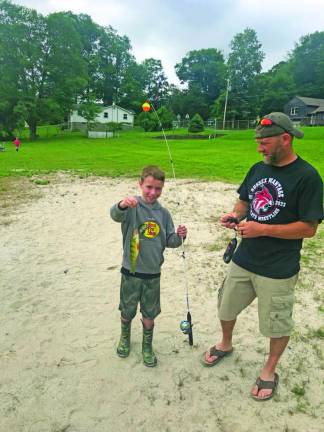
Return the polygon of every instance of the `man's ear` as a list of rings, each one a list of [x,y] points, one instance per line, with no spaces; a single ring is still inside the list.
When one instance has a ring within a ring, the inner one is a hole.
[[[292,137],[289,133],[285,133],[281,136],[283,137],[283,141],[286,146],[288,146],[292,145]]]

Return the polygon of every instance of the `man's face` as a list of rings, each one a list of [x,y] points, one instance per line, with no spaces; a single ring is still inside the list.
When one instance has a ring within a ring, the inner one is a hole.
[[[256,141],[258,145],[258,152],[263,154],[264,159],[264,163],[270,165],[278,165],[286,154],[286,149],[284,145],[284,135],[288,134],[282,134],[273,137],[261,138],[257,138]]]
[[[139,182],[139,185],[142,192],[142,196],[144,201],[148,204],[153,204],[160,196],[161,195],[164,184],[164,182],[155,179],[151,176],[147,176],[144,180]]]

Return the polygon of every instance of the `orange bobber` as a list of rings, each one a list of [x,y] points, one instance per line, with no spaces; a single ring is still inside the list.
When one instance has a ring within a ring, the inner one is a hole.
[[[151,107],[149,103],[148,102],[144,102],[146,103],[143,103],[142,108],[144,112],[146,112],[150,111]]]

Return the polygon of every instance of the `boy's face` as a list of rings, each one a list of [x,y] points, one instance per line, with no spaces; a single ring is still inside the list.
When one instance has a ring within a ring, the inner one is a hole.
[[[147,176],[142,182],[142,179],[139,183],[140,188],[142,192],[142,196],[144,201],[148,204],[153,204],[160,196],[161,195],[164,184],[164,182],[155,179],[151,176]]]

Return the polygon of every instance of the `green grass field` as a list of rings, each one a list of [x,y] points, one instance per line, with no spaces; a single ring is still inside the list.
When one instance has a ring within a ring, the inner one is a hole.
[[[137,130],[121,132],[118,138],[106,139],[89,139],[78,133],[68,133],[49,137],[48,127],[37,141],[33,142],[23,139],[20,151],[16,152],[13,143],[6,143],[6,152],[0,152],[0,177],[41,175],[58,171],[67,171],[81,175],[126,176],[137,176],[143,166],[147,164],[159,164],[171,177],[171,169],[166,146],[164,140],[153,138],[161,133],[145,133]],[[203,140],[169,140],[177,177],[216,180],[222,180],[235,183],[241,181],[250,166],[262,158],[256,151],[253,130],[245,131],[226,131],[224,136],[213,139]],[[295,148],[297,153],[315,166],[324,177],[324,128],[318,128],[304,127],[305,138],[301,140],[295,140]],[[169,134],[185,134],[186,130],[174,132],[170,130]],[[211,129],[204,134],[216,132]]]

